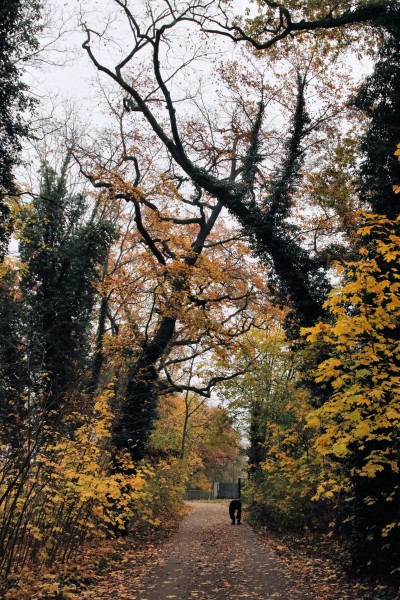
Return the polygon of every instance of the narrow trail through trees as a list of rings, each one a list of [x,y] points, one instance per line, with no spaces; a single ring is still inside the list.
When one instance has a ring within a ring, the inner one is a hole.
[[[309,593],[305,596],[299,589],[296,575],[277,557],[273,551],[262,545],[250,527],[245,523],[240,526],[231,526],[227,507],[224,503],[202,502],[194,502],[192,513],[187,517],[177,533],[170,538],[160,549],[157,559],[142,576],[126,584],[126,598],[133,600],[265,600],[269,599],[294,600],[313,600]],[[108,583],[108,592],[112,598],[112,579]]]
[[[144,582],[146,586],[134,598],[138,600],[163,600],[169,598],[183,600],[195,598],[205,600],[228,600],[245,599],[264,600],[268,598],[304,598],[293,591],[293,575],[282,561],[265,547],[260,545],[256,536],[248,525],[231,526],[227,506],[220,503],[196,503],[192,513],[183,525],[179,533],[172,541],[172,547],[167,549],[160,564],[153,567]]]

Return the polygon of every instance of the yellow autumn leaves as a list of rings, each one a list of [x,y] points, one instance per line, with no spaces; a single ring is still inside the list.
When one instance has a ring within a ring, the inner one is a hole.
[[[394,193],[398,194],[399,192],[400,194],[400,185],[394,185],[393,188]],[[399,157],[399,161],[400,159],[400,144],[398,144],[397,149],[394,154]]]
[[[368,250],[360,248],[358,259],[340,267],[344,283],[333,291],[324,305],[331,317],[329,322],[321,323],[303,332],[310,343],[323,343],[329,346],[331,357],[319,364],[315,380],[332,388],[331,398],[308,416],[308,426],[318,431],[315,447],[321,455],[342,458],[358,448],[363,450],[363,462],[353,469],[356,475],[373,478],[377,473],[388,467],[397,474],[399,467],[395,449],[400,425],[400,344],[398,333],[400,318],[400,300],[399,296],[400,276],[398,267],[400,255],[399,219],[392,221],[382,216],[362,213],[361,217],[364,222],[357,232],[361,238],[366,239]]]
[[[178,487],[170,481],[176,474],[174,468],[174,459],[158,462],[157,467],[144,463],[133,465],[129,454],[118,457],[118,468],[113,471],[110,466],[110,438],[113,415],[110,407],[114,399],[114,391],[111,385],[95,398],[92,408],[84,418],[77,412],[69,417],[74,423],[73,433],[57,433],[45,426],[34,433],[24,448],[18,448],[20,460],[15,460],[6,447],[0,447],[2,472],[0,484],[0,519],[3,525],[2,532],[3,554],[0,560],[0,566],[6,575],[21,571],[27,563],[34,562],[38,569],[45,568],[56,561],[64,561],[74,556],[84,539],[109,537],[122,530],[157,526],[162,508],[160,498],[166,499],[165,489]]]

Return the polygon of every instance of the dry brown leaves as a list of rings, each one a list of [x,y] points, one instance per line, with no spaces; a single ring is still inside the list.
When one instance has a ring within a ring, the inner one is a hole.
[[[299,589],[303,590],[307,598],[307,592],[312,595],[313,600],[398,600],[400,596],[400,589],[383,582],[368,580],[360,580],[344,569],[345,558],[340,565],[340,558],[337,549],[333,550],[333,545],[328,549],[319,544],[315,545],[315,540],[297,539],[289,536],[279,537],[264,528],[255,531],[262,543],[273,549],[282,560],[297,574]]]

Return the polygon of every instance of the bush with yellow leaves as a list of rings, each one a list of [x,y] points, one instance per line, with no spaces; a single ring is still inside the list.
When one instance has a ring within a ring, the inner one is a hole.
[[[110,439],[113,415],[109,405],[115,394],[111,387],[95,398],[92,413],[83,419],[81,414],[76,415],[77,428],[66,428],[63,433],[55,431],[38,418],[33,421],[31,429],[25,431],[23,446],[16,448],[2,447],[0,457],[3,474],[0,489],[1,544],[3,550],[0,560],[1,574],[8,583],[6,587],[26,589],[18,583],[22,577],[29,581],[28,572],[46,570],[50,563],[69,561],[88,539],[110,537],[126,530],[157,525],[165,507],[177,503],[176,495],[183,492],[173,485],[179,471],[175,465],[166,461],[155,468],[146,464],[133,465],[128,455],[120,456],[117,467],[111,464]]]

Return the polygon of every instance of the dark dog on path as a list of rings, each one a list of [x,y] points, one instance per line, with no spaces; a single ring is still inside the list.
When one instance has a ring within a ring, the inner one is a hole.
[[[234,525],[236,519],[237,524],[240,525],[241,523],[241,518],[242,504],[240,499],[235,499],[230,502],[229,507],[229,515],[231,519],[232,525]]]

